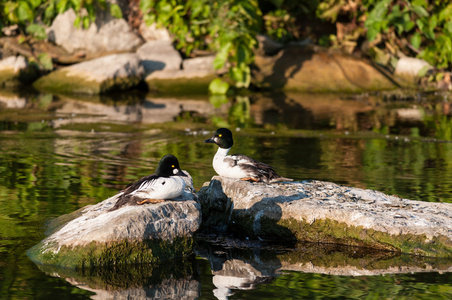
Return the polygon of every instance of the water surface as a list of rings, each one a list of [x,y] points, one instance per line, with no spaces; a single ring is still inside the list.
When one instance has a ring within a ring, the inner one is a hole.
[[[246,154],[276,167],[281,175],[299,180],[310,179],[324,180],[356,187],[374,189],[414,200],[438,202],[452,202],[452,123],[450,115],[450,102],[448,96],[422,95],[416,98],[399,100],[381,95],[256,95],[234,99],[216,98],[170,98],[133,94],[116,98],[99,97],[81,98],[0,92],[0,244],[0,299],[102,299],[116,297],[148,298],[231,299],[351,298],[449,298],[452,294],[450,262],[330,246],[297,245],[296,250],[284,245],[266,245],[255,241],[223,240],[216,236],[202,236],[196,248],[196,256],[164,266],[130,266],[126,268],[80,273],[37,266],[26,257],[26,250],[45,237],[45,224],[48,220],[90,204],[95,204],[115,194],[130,182],[153,172],[160,158],[168,152],[179,157],[182,168],[190,172],[197,190],[214,175],[211,163],[216,147],[202,142],[219,126],[227,126],[234,131],[235,144],[231,152]]]

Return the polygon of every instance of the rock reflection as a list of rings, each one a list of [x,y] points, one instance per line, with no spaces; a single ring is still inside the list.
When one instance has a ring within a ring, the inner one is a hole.
[[[46,111],[54,115],[54,119],[51,123],[51,127],[56,128],[69,124],[80,123],[137,123],[150,124],[176,121],[178,118],[198,116],[210,116],[216,114],[227,114],[227,106],[216,108],[205,97],[201,99],[165,98],[152,98],[141,95],[132,95],[126,99],[119,99],[103,96],[87,96],[71,97],[60,95],[56,96],[52,95],[38,95],[27,97],[21,97],[15,94],[0,94],[0,107],[19,110],[37,110]]]
[[[92,299],[197,299],[200,295],[200,282],[195,278],[194,259],[189,261],[180,261],[154,268],[149,265],[141,265],[119,266],[108,268],[98,268],[86,270],[74,270],[38,265],[41,270],[51,276],[65,279],[69,283],[81,289],[93,292]]]
[[[23,94],[0,91],[0,108],[19,111],[28,117],[23,122],[41,121],[51,118],[50,127],[57,128],[70,124],[104,123],[127,124],[151,124],[187,120],[204,123],[208,120],[219,127],[234,126],[238,127],[259,126],[307,130],[335,130],[351,132],[370,131],[392,134],[413,135],[413,130],[429,135],[432,127],[442,130],[449,126],[450,105],[439,99],[420,102],[389,102],[380,96],[358,95],[358,96],[330,94],[278,93],[230,97],[225,96],[173,97],[166,98],[135,91],[113,95],[90,96],[74,95],[69,96],[45,94]],[[438,138],[451,139],[449,135]],[[18,122],[18,116],[14,115],[14,121]],[[27,109],[28,115],[21,112]],[[43,112],[49,115],[44,117]]]
[[[400,253],[379,251],[363,248],[329,244],[298,244],[295,248],[289,249],[276,245],[269,245],[257,242],[238,242],[234,240],[222,239],[216,239],[198,245],[195,250],[196,254],[207,259],[210,263],[215,287],[214,294],[218,299],[226,299],[236,291],[241,290],[255,289],[258,285],[272,282],[274,278],[289,271],[345,276],[375,276],[389,274],[417,273],[428,272],[452,272],[452,258],[443,259],[424,257],[415,257]]]

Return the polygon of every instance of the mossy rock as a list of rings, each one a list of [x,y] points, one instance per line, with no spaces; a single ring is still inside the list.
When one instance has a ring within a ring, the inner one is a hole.
[[[193,238],[185,237],[187,238],[177,238],[170,242],[162,240],[139,240],[131,241],[127,240],[104,243],[94,241],[87,245],[70,247],[66,246],[59,247],[57,252],[54,251],[54,245],[47,245],[41,242],[29,249],[27,253],[31,260],[40,264],[73,269],[85,269],[118,265],[136,264],[145,263],[155,265],[177,258],[181,258],[186,257],[192,254],[193,242]]]
[[[186,257],[192,254],[195,234],[199,227],[201,220],[200,205],[195,201],[196,195],[188,190],[174,200],[148,205],[127,205],[113,211],[109,211],[116,202],[121,193],[114,196],[95,205],[87,206],[70,214],[61,216],[49,223],[47,232],[49,236],[27,251],[29,256],[36,264],[68,268],[81,269],[119,265],[143,263],[154,265],[173,259]]]
[[[0,88],[13,88],[30,84],[32,82],[39,76],[39,72],[38,68],[33,65],[29,65],[29,66],[23,69],[17,71],[12,68],[8,68],[0,69]]]
[[[423,256],[452,258],[452,204],[415,201],[387,195],[380,192],[342,186],[327,182],[317,181],[290,182],[279,184],[252,183],[223,177],[215,176],[211,182],[200,190],[199,197],[203,212],[203,228],[207,231],[212,224],[216,228],[226,228],[227,233],[249,238],[289,242],[290,243],[301,242],[330,243],[364,247],[379,250],[391,251]]]
[[[156,75],[153,73],[145,79],[146,83],[148,87],[149,91],[156,92],[163,94],[172,95],[204,95],[208,93],[208,88],[211,81],[218,77],[214,74],[202,76],[193,76],[188,73],[186,77],[183,76],[184,73],[180,71],[154,71],[162,74],[162,76]],[[168,75],[163,75],[165,73]]]

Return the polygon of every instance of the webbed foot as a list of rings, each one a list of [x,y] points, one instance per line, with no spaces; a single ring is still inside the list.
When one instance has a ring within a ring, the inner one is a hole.
[[[243,178],[242,178],[239,180],[246,181],[259,182],[260,180],[256,178],[250,177],[245,177]]]
[[[142,201],[138,201],[137,203],[138,205],[142,205],[146,203],[157,204],[155,203],[160,203],[166,201],[163,199],[146,199]]]

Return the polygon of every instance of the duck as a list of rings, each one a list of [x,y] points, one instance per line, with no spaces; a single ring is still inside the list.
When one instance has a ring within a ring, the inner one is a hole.
[[[292,181],[293,179],[283,177],[277,174],[273,167],[267,164],[255,160],[247,156],[241,154],[227,155],[233,144],[233,136],[231,131],[226,128],[219,128],[214,133],[212,137],[204,141],[206,143],[214,143],[219,147],[213,159],[213,167],[216,173],[221,176],[238,179],[245,181],[258,182],[264,182],[268,184],[284,181]]]
[[[142,205],[146,203],[154,204],[163,202],[167,200],[173,199],[181,195],[184,190],[186,185],[184,179],[180,177],[188,177],[181,169],[178,160],[173,154],[169,154],[162,157],[154,174],[148,175],[126,186],[118,195],[118,199],[114,206],[108,211],[113,211],[118,209],[125,205]]]

